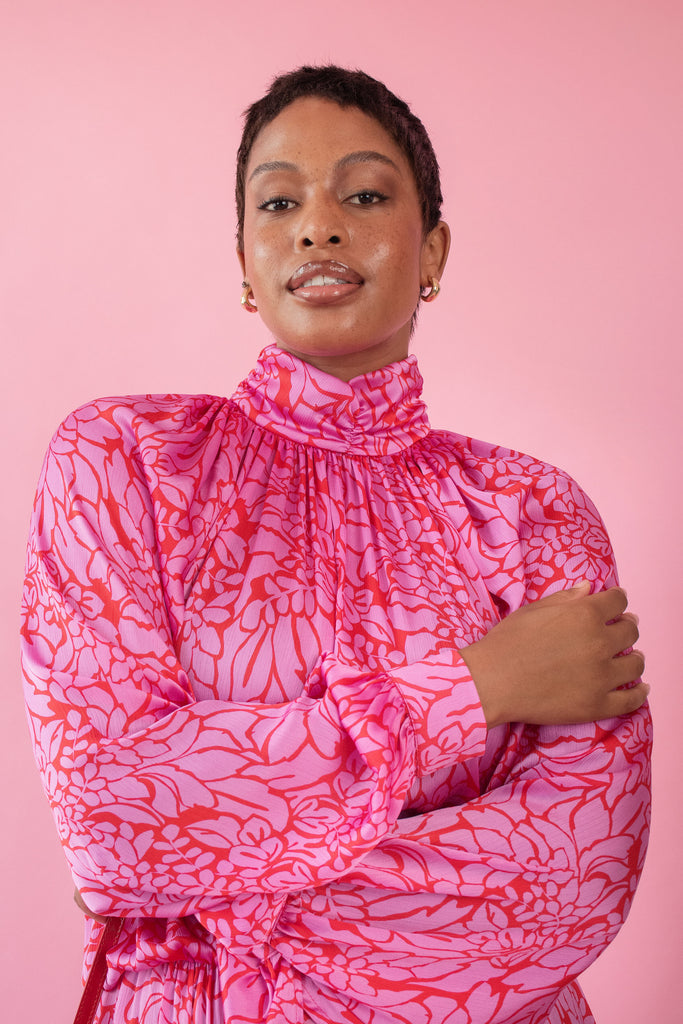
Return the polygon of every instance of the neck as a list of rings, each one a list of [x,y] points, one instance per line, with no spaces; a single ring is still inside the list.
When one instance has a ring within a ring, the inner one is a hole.
[[[267,431],[314,448],[367,456],[387,456],[397,454],[427,435],[429,427],[425,406],[421,398],[422,380],[414,356],[381,365],[374,371],[358,374],[352,380],[344,381],[272,343],[262,352],[255,368],[237,389],[232,400],[248,418]]]
[[[278,341],[277,344],[280,349],[293,355],[319,370],[337,378],[344,382],[348,382],[355,378],[407,358],[408,354],[408,344],[397,346],[389,342],[369,349],[356,352],[340,353],[302,352]]]

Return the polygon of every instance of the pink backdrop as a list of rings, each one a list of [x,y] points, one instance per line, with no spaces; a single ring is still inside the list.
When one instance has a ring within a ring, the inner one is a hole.
[[[454,246],[439,303],[424,309],[414,347],[422,363],[434,423],[529,451],[572,471],[598,504],[610,530],[633,607],[639,611],[657,729],[654,830],[646,872],[627,926],[583,982],[600,1024],[673,1024],[681,1007],[678,779],[680,742],[674,734],[680,703],[672,637],[680,574],[680,468],[675,461],[681,377],[681,152],[683,7],[679,0],[435,0],[420,7],[400,0],[347,0],[343,5],[267,1],[245,6],[218,0],[1,0],[0,11],[2,381],[3,559],[1,637],[5,677],[1,743],[4,785],[2,1003],[5,1020],[68,1024],[78,988],[81,929],[65,865],[32,761],[20,696],[16,627],[27,519],[42,455],[54,427],[71,408],[98,395],[147,391],[230,392],[268,339],[261,325],[239,311],[240,276],[233,250],[233,165],[242,108],[263,91],[272,74],[301,63],[330,60],[367,69],[410,101],[430,129],[441,161]]]

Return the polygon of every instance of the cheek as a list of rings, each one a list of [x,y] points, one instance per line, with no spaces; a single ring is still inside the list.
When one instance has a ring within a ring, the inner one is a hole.
[[[260,234],[249,233],[245,232],[245,260],[246,272],[253,286],[258,283],[262,286],[271,284],[275,286],[279,283],[278,268],[282,268],[282,261],[279,257],[278,249],[275,241],[264,237]]]
[[[372,238],[367,240],[367,247],[370,253],[370,264],[394,272],[402,270],[409,274],[414,267],[419,265],[419,258],[420,254],[419,241],[411,231],[407,230],[402,231],[393,229],[388,232],[379,232]]]
[[[418,295],[420,280],[420,248],[421,236],[416,236],[411,230],[396,234],[388,243],[385,237],[378,241],[374,251],[378,270],[381,269],[387,281],[393,282],[392,301],[396,300],[396,291],[405,296],[408,303]],[[390,297],[388,288],[386,297]]]

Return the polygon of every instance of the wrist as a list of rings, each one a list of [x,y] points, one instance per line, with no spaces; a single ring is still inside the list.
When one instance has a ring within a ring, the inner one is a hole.
[[[505,708],[500,685],[500,673],[491,662],[485,636],[480,640],[459,650],[459,654],[466,665],[476,688],[488,729],[491,729],[510,720]]]

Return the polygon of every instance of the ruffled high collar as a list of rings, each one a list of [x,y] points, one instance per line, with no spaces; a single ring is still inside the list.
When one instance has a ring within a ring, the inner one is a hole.
[[[414,355],[355,378],[347,383],[318,369],[272,344],[263,350],[254,369],[238,388],[233,399],[245,415],[260,425],[293,441],[347,454],[384,456],[396,454],[426,435],[430,428],[421,394],[423,382]]]

